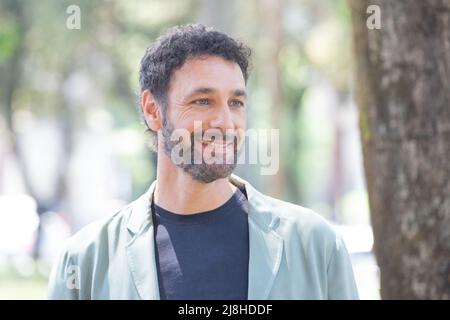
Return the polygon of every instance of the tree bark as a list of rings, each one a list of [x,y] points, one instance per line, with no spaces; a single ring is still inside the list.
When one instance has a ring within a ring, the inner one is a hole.
[[[381,274],[381,298],[386,299],[450,299],[450,0],[395,1],[369,0],[349,0],[352,15],[356,70],[356,98],[360,114],[360,126],[363,145],[364,161],[375,241],[374,248]],[[370,30],[365,24],[370,14],[366,13],[367,7],[373,4],[381,8],[381,29]]]

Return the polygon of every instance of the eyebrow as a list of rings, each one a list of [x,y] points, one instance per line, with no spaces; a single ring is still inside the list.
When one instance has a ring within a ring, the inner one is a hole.
[[[232,93],[233,96],[238,96],[246,98],[247,96],[246,92],[244,91],[246,90],[238,89],[237,90],[233,90]]]
[[[201,94],[208,94],[216,92],[218,90],[211,88],[205,87],[201,87],[193,90],[188,94],[187,93],[187,97],[190,97],[194,95]],[[239,89],[235,89],[230,92],[232,96],[237,96],[246,98],[247,95],[246,94],[245,90]]]

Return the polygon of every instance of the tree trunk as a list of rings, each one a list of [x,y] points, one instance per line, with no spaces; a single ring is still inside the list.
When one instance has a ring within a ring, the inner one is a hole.
[[[381,298],[386,299],[450,299],[450,0],[429,0],[413,1],[405,0],[387,1],[349,0],[352,12],[356,68],[356,98],[360,113],[360,126],[363,143],[364,161],[375,241],[374,248],[381,273]],[[365,24],[370,14],[366,13],[368,5],[378,5],[381,10],[381,29],[370,30]]]
[[[22,1],[9,1],[7,7],[17,21],[18,35],[18,41],[11,59],[9,62],[9,75],[5,90],[4,105],[4,109],[7,131],[7,141],[17,163],[27,194],[34,198],[37,204],[37,213],[39,217],[39,222],[35,240],[32,250],[32,255],[35,260],[40,259],[42,235],[42,214],[50,210],[60,209],[59,206],[66,192],[66,176],[68,160],[70,157],[72,148],[73,132],[71,121],[63,95],[62,87],[59,91],[59,99],[57,102],[62,110],[62,115],[61,119],[64,124],[61,133],[65,138],[63,139],[65,143],[64,161],[59,161],[57,187],[55,191],[55,195],[50,199],[42,199],[39,194],[33,183],[28,162],[23,150],[24,146],[20,146],[20,139],[13,122],[13,98],[21,84],[23,73],[23,66],[27,48],[26,43],[26,36],[30,27],[29,16],[26,11],[26,4]],[[70,60],[68,60],[67,67],[63,73],[65,76],[68,72],[68,68]]]
[[[282,83],[279,56],[283,40],[282,17],[283,0],[265,0],[261,2],[264,31],[267,38],[264,57],[265,63],[264,74],[265,80],[264,84],[268,91],[270,96],[271,122],[272,129],[279,129],[279,133],[280,141],[274,142],[279,144],[279,168],[278,172],[270,177],[269,184],[268,193],[272,196],[286,200],[285,195],[285,187],[286,183],[285,174],[285,164],[283,160],[283,155],[286,154],[285,146],[282,142],[283,135],[288,133],[282,127],[283,102]],[[271,149],[271,154],[272,158],[278,156],[273,154]],[[267,135],[270,137],[270,133]]]

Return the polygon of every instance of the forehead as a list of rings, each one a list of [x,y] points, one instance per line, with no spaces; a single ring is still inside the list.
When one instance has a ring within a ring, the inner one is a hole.
[[[183,66],[175,71],[172,77],[168,93],[181,94],[188,92],[195,87],[208,87],[220,90],[229,91],[239,89],[245,89],[245,81],[241,70],[238,64],[232,61],[230,61],[218,56],[205,55],[201,56],[198,56],[187,59]]]

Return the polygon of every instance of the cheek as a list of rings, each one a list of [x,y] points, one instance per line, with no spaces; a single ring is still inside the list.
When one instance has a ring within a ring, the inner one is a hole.
[[[179,112],[174,112],[172,115],[172,119],[174,127],[177,128],[182,128],[187,130],[190,132],[194,130],[194,122],[196,121],[200,121],[202,120],[201,115],[191,110],[183,110]]]
[[[201,111],[188,110],[174,114],[172,116],[174,128],[183,128],[189,131],[189,132],[193,132],[195,128],[195,122],[198,122],[198,125],[201,125],[203,130],[209,127],[210,121],[214,120],[214,112],[216,111],[212,110],[199,110]],[[233,115],[233,122],[237,128],[245,130],[246,128],[246,110],[238,110]]]
[[[245,130],[246,126],[246,113],[247,112],[243,111],[236,114],[234,122],[235,122],[236,127],[240,128]]]
[[[212,109],[210,114],[207,110],[196,111],[192,110],[190,111],[180,115],[177,118],[177,123],[178,127],[187,129],[189,131],[194,131],[196,125],[200,126],[204,129],[208,127],[211,119],[213,118],[212,113]]]

